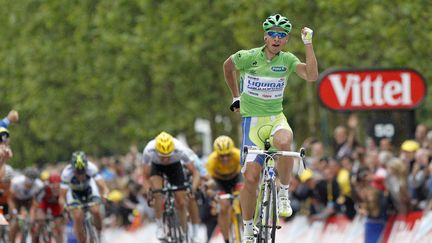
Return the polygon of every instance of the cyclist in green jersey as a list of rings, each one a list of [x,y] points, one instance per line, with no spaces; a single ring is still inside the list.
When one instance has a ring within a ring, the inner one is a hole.
[[[305,45],[306,63],[302,63],[296,56],[289,52],[282,51],[289,38],[292,26],[287,18],[278,14],[267,17],[263,24],[265,45],[260,47],[248,50],[241,50],[229,57],[224,63],[224,76],[234,98],[230,110],[241,113],[243,134],[242,146],[253,146],[263,149],[265,140],[269,138],[273,148],[279,150],[290,151],[293,138],[293,134],[282,109],[283,94],[289,75],[295,71],[299,77],[308,81],[315,81],[318,77],[317,63],[312,44],[312,30],[306,27],[301,29],[301,37]],[[260,170],[265,157],[248,154],[242,169],[244,176],[244,187],[240,194],[241,204],[244,223],[244,242],[253,242],[253,216],[257,197],[256,192],[260,179]],[[287,217],[291,216],[292,211],[288,197],[288,189],[293,163],[292,158],[280,157],[277,163],[277,167],[281,184],[278,195],[279,209],[279,215]],[[239,71],[240,75],[240,91],[236,78]]]

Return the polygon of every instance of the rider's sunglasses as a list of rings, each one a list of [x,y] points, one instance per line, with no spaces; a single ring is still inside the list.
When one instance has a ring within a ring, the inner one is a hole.
[[[220,157],[218,158],[223,159],[229,159],[231,155],[232,154],[223,154],[218,156]]]
[[[268,36],[271,36],[269,37],[274,38],[279,37],[280,39],[284,38],[289,34],[286,32],[270,31],[267,32]]]
[[[171,157],[172,153],[166,154],[158,153],[158,156],[163,159],[169,159]]]

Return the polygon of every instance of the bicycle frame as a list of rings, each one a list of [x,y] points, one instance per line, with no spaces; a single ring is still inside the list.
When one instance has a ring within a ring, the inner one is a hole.
[[[97,203],[87,203],[83,205],[84,217],[84,222],[86,233],[86,238],[89,240],[86,242],[92,242],[96,243],[100,242],[99,236],[93,222],[93,217],[89,209],[93,206],[99,204]]]
[[[99,236],[96,229],[94,225],[92,213],[91,214],[90,208],[93,206],[100,204],[99,202],[89,202],[81,205],[73,206],[69,208],[79,208],[83,210],[84,214],[84,228],[85,232],[86,242],[99,243],[100,241]]]
[[[266,242],[271,238],[271,242],[275,242],[276,229],[280,229],[278,212],[277,207],[276,171],[275,164],[275,158],[278,156],[287,156],[301,159],[304,165],[305,150],[301,147],[300,152],[282,151],[269,151],[270,147],[270,143],[266,140],[265,145],[265,150],[259,150],[245,146],[244,149],[244,157],[249,153],[251,154],[264,155],[265,157],[261,175],[261,180],[259,186],[259,190],[254,217],[254,224],[258,230],[256,235],[257,243]],[[268,232],[270,228],[271,232]]]
[[[43,219],[43,224],[42,226],[37,234],[37,236],[39,240],[39,242],[45,242],[47,243],[54,242],[54,218],[52,215],[51,209],[48,209],[44,220]]]
[[[31,241],[31,237],[30,233],[31,227],[30,217],[28,214],[24,217],[18,214],[17,218],[20,231],[22,235],[21,238],[21,242],[24,243],[29,242]]]
[[[242,225],[241,208],[239,198],[239,192],[235,192],[232,194],[224,194],[217,197],[217,199],[224,200],[231,200],[231,206],[232,204],[231,211],[231,230],[230,234],[231,242],[237,243],[241,243],[242,241],[242,229],[243,223]]]
[[[183,234],[187,236],[186,232],[182,232],[176,210],[175,205],[175,197],[174,192],[187,189],[190,186],[187,184],[181,187],[175,186],[171,186],[168,182],[165,188],[155,190],[151,190],[152,194],[157,193],[161,193],[165,195],[164,202],[163,221],[165,226],[165,230],[167,237],[166,242],[180,242]]]

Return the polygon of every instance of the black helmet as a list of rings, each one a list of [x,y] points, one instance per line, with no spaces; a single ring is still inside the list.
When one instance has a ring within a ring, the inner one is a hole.
[[[72,154],[71,163],[72,167],[76,170],[83,171],[81,170],[86,170],[87,166],[88,166],[88,162],[86,154],[82,151],[77,151]]]
[[[33,181],[37,179],[39,177],[39,173],[36,169],[32,168],[26,168],[24,171],[24,176]]]

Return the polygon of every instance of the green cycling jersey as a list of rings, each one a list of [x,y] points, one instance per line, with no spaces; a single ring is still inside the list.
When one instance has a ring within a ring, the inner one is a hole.
[[[267,116],[276,115],[282,112],[282,108],[283,94],[289,75],[295,70],[296,66],[300,61],[296,56],[289,52],[280,52],[270,60],[267,59],[264,52],[264,46],[248,50],[241,50],[231,56],[231,58],[235,66],[240,72],[240,81],[241,101],[240,112],[243,117]]]

